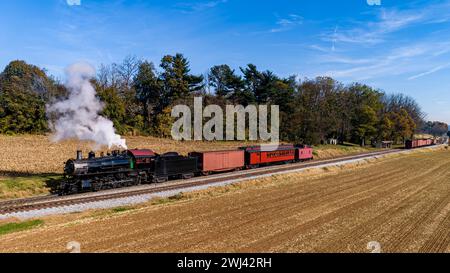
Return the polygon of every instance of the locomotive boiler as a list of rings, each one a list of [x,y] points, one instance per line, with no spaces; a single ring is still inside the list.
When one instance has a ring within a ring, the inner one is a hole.
[[[110,154],[96,158],[95,153],[91,152],[88,158],[83,158],[81,151],[77,151],[77,158],[68,160],[65,165],[64,172],[64,180],[60,187],[60,194],[70,194],[85,191],[97,191],[114,188],[138,185],[142,183],[142,179],[147,176],[137,170],[136,165],[140,160],[140,156],[134,156],[132,150],[122,152],[116,151]],[[154,155],[149,153],[149,158]]]

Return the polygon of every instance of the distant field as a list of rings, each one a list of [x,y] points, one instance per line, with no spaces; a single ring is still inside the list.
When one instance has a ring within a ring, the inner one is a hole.
[[[64,162],[71,158],[75,157],[76,151],[79,149],[83,150],[85,157],[90,150],[93,144],[85,143],[83,144],[77,141],[67,141],[59,143],[53,143],[49,140],[49,136],[33,136],[29,135],[21,136],[0,136],[0,200],[5,199],[30,196],[49,193],[51,189],[57,182],[58,177],[63,171]],[[161,139],[149,137],[127,137],[127,143],[130,148],[145,148],[152,149],[159,153],[174,151],[186,154],[192,151],[220,150],[235,149],[241,146],[256,144],[251,142],[179,142],[168,139]],[[349,154],[366,152],[372,149],[368,148],[363,148],[356,146],[318,146],[315,152],[315,157],[319,159],[328,158]]]
[[[85,157],[91,149],[92,144],[75,141],[66,141],[59,143],[54,143],[50,141],[48,136],[4,136],[0,135],[0,149],[2,152],[0,155],[0,175],[7,176],[29,174],[58,174],[62,172],[64,162],[75,156],[78,149],[83,150]],[[168,139],[162,139],[150,137],[127,137],[127,143],[129,148],[143,148],[152,149],[159,153],[175,151],[185,154],[194,151],[220,150],[233,149],[243,146],[255,144],[255,142],[196,142],[192,141],[180,142]],[[351,153],[364,152],[370,150],[370,148],[362,148],[358,146],[328,146],[319,146],[316,154],[317,158],[327,158]]]
[[[0,136],[0,149],[2,152],[0,155],[0,175],[6,176],[30,174],[58,174],[62,173],[64,164],[67,160],[76,156],[76,151],[80,149],[84,152],[85,157],[92,147],[92,143],[81,142],[77,141],[66,141],[59,143],[52,143],[49,136],[35,136],[31,135],[19,136]],[[236,148],[240,146],[249,145],[249,143],[243,142],[178,142],[168,139],[162,139],[150,137],[126,137],[129,149],[138,148],[143,148],[152,149],[159,153],[175,151],[185,154],[194,150],[216,150]]]
[[[382,252],[450,252],[450,150],[441,149],[433,152],[416,152],[406,155],[393,155],[377,160],[371,160],[371,164],[362,164],[316,170],[305,173],[283,175],[182,195],[175,198],[154,201],[144,205],[43,218],[43,226],[30,230],[0,236],[0,252],[64,252],[69,241],[81,242],[81,252],[371,252],[367,248],[368,242],[375,241],[380,243]]]

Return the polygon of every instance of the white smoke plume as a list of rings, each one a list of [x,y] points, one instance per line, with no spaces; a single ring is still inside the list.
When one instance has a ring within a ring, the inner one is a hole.
[[[56,113],[58,119],[50,125],[54,132],[53,141],[59,141],[69,139],[77,139],[83,141],[94,141],[96,144],[95,149],[100,149],[103,145],[109,148],[116,147],[127,149],[126,142],[121,136],[115,133],[113,122],[104,117],[99,114],[104,108],[103,104],[96,95],[96,91],[90,81],[96,74],[95,68],[88,64],[84,63],[76,63],[65,69],[67,79],[66,86],[70,94],[67,99],[47,106],[47,113]]]

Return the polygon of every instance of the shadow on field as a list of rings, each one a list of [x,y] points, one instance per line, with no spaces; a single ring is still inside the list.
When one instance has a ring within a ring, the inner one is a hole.
[[[61,173],[32,173],[28,172],[12,171],[4,170],[0,169],[0,177],[10,177],[14,178],[23,177],[29,177],[27,178],[34,177],[48,177],[53,176],[53,177],[57,176],[61,176]]]
[[[15,187],[20,187],[28,185],[37,182],[49,189],[50,193],[54,194],[58,192],[58,188],[63,179],[63,175],[56,173],[32,173],[12,171],[6,171],[0,169],[0,180],[6,181],[10,186]]]
[[[63,177],[51,177],[45,180],[45,182],[48,189],[49,187],[51,195],[52,194],[57,194],[59,189],[59,186],[63,180]]]

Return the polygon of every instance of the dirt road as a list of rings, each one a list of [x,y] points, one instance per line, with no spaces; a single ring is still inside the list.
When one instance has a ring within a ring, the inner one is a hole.
[[[319,173],[283,175],[190,196],[174,203],[142,206],[133,210],[116,213],[96,213],[62,216],[45,220],[46,226],[33,230],[5,235],[0,238],[0,252],[64,252],[67,243],[71,241],[81,242],[81,252],[369,252],[366,245],[371,241],[379,241],[383,252],[450,252],[450,151],[442,150],[435,152],[396,156],[361,166],[346,167],[342,170],[330,170]]]

